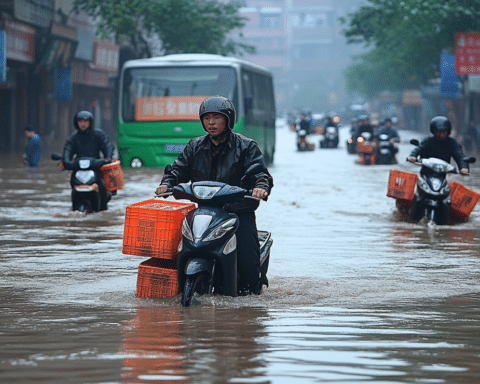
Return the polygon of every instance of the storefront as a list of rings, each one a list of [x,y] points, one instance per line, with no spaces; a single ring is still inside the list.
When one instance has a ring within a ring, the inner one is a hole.
[[[35,29],[21,22],[10,20],[3,20],[2,26],[3,34],[0,44],[4,61],[0,86],[0,111],[2,111],[0,129],[0,151],[18,151],[22,149],[25,143],[24,136],[24,128],[35,114],[36,110],[34,99],[29,96],[36,87],[34,76],[35,48]]]

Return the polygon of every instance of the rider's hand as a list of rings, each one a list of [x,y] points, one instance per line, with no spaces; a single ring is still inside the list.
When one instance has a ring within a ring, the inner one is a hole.
[[[410,162],[415,163],[417,159],[415,159],[417,158],[413,156],[409,156],[408,158],[407,156],[407,160]]]
[[[160,195],[158,194],[166,193],[168,189],[168,186],[166,185],[161,185],[157,187],[155,191],[155,194]]]
[[[252,197],[260,199],[263,199],[267,197],[268,195],[267,191],[263,190],[265,189],[258,188],[254,188],[252,192]]]
[[[463,169],[460,169],[460,174],[463,175],[467,175],[469,174],[469,170],[465,168],[461,168]]]

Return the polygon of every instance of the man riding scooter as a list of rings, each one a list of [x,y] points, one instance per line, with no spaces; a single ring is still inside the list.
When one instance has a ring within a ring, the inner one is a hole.
[[[236,120],[236,115],[233,103],[227,98],[220,96],[212,96],[202,102],[199,112],[200,120],[207,135],[191,139],[172,166],[167,166],[160,185],[155,192],[159,196],[180,183],[203,181],[219,181],[234,186],[241,187],[241,181],[247,169],[253,165],[258,164],[260,171],[253,176],[254,182],[252,196],[258,199],[266,199],[270,193],[273,183],[273,179],[269,172],[263,155],[258,146],[253,140],[232,131]],[[256,224],[255,211],[259,205],[259,201],[248,199],[242,199],[226,207],[228,211],[237,215],[241,224],[236,232],[238,248],[238,270],[240,277],[238,286],[239,294],[259,294],[265,281],[260,280],[260,248]]]

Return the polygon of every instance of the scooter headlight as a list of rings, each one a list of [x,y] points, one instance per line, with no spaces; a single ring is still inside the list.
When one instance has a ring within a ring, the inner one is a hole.
[[[182,225],[182,235],[190,241],[192,242],[194,241],[193,236],[193,234],[188,224],[186,219],[184,219]]]
[[[77,171],[75,174],[75,178],[80,182],[83,184],[87,184],[90,180],[94,178],[95,174],[93,170],[87,170],[85,171]]]
[[[210,241],[215,240],[220,238],[233,229],[235,225],[236,221],[236,219],[232,218],[225,222],[220,224],[212,230],[210,234],[203,240],[206,241]]]

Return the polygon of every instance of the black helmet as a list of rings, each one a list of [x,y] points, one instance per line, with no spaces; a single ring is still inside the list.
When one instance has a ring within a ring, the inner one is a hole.
[[[202,102],[199,109],[199,115],[203,128],[205,129],[202,119],[203,116],[208,113],[220,113],[226,116],[227,120],[227,128],[233,129],[235,123],[236,115],[235,109],[233,104],[230,100],[225,97],[221,96],[213,96],[209,97]]]
[[[91,112],[87,111],[81,111],[77,113],[74,118],[74,123],[75,129],[79,129],[78,124],[78,120],[88,120],[90,123],[90,128],[93,128],[93,115]]]
[[[431,120],[430,125],[430,129],[431,133],[446,131],[449,136],[451,132],[451,124],[447,117],[441,116],[436,116]]]

